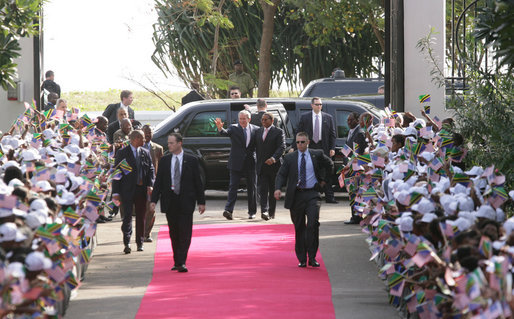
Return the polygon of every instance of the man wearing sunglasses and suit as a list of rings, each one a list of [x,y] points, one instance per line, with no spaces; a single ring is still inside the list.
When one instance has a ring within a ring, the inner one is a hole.
[[[310,138],[309,148],[322,150],[326,156],[333,157],[335,154],[335,145],[336,137],[335,126],[333,117],[329,114],[321,111],[322,109],[322,100],[318,97],[314,97],[311,101],[312,112],[302,114],[299,121],[297,132],[304,132],[308,134]],[[335,199],[332,187],[332,177],[326,180],[327,183],[324,190],[325,192],[325,198],[326,202],[335,204],[339,203]],[[293,145],[294,148],[297,145]]]
[[[332,173],[333,163],[331,159],[324,154],[322,150],[309,149],[309,137],[307,133],[303,132],[299,132],[296,136],[296,142],[297,150],[286,155],[276,177],[274,197],[278,200],[281,196],[281,187],[286,186],[285,202],[284,207],[290,210],[291,218],[295,228],[295,252],[299,262],[298,266],[302,268],[307,267],[307,257],[309,258],[308,265],[312,267],[319,267],[320,265],[316,260],[316,256],[319,244],[319,214],[321,203],[320,191],[325,187],[326,182]]]

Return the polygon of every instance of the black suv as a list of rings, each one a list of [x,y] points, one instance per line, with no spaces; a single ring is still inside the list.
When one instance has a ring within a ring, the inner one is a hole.
[[[314,80],[309,83],[300,94],[300,97],[330,97],[345,98],[365,101],[372,104],[381,109],[384,109],[384,94],[377,94],[378,88],[384,84],[384,79],[368,79],[346,78],[326,78]]]
[[[219,118],[225,123],[224,128],[229,124],[237,123],[239,111],[243,110],[246,104],[250,105],[250,109],[252,113],[256,112],[256,99],[224,99],[220,100],[207,100],[190,103],[184,106],[164,120],[156,128],[154,134],[153,141],[161,145],[167,151],[167,135],[173,132],[180,132],[183,136],[183,150],[200,158],[201,168],[201,175],[205,182],[207,189],[228,189],[229,175],[227,164],[231,145],[229,137],[220,136],[214,123],[215,118]],[[311,99],[301,98],[266,98],[269,112],[273,113],[277,121],[277,126],[284,130],[288,147],[292,143],[298,121],[302,113],[311,111]],[[348,134],[347,117],[352,112],[369,112],[378,118],[381,111],[367,103],[350,100],[323,99],[323,110],[334,117],[336,128],[336,148],[340,149],[345,143]],[[335,163],[338,168],[343,162],[343,155],[336,151]]]

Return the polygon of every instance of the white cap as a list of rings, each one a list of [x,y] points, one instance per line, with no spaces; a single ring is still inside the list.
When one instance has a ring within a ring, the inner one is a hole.
[[[475,214],[469,211],[461,211],[458,213],[458,217],[460,217],[468,219],[471,223],[475,223],[476,222],[476,218]]]
[[[42,133],[43,136],[45,140],[52,139],[52,138],[56,136],[55,135],[54,131],[50,129],[45,129]]]
[[[37,251],[33,251],[27,255],[26,260],[25,258],[25,263],[27,270],[32,271],[38,271],[51,268],[52,266],[52,261],[48,258],[41,252]]]
[[[34,149],[30,149],[26,150],[23,150],[21,154],[22,157],[24,161],[32,161],[39,160],[41,157],[38,151]]]
[[[409,232],[413,230],[413,218],[409,216],[400,217],[399,226],[400,231],[405,232]]]
[[[487,205],[482,205],[476,213],[476,216],[479,217],[486,218],[492,220],[496,220],[496,212],[491,206]]]
[[[33,200],[30,204],[30,211],[42,210],[47,211],[48,209],[48,207],[46,201],[38,198],[38,199]]]
[[[458,217],[453,223],[449,223],[454,225],[452,226],[456,226],[459,230],[459,231],[463,231],[470,228],[472,225],[472,224],[468,219],[463,217]],[[447,222],[449,222],[448,220]]]
[[[70,191],[75,191],[80,185],[84,184],[84,179],[81,177],[73,175],[75,174],[69,173],[71,174],[68,174],[69,181],[71,181],[71,185],[70,186],[68,181],[66,181],[65,187],[69,188]]]
[[[402,134],[405,136],[409,136],[412,135],[417,137],[418,135],[418,131],[413,127],[409,126],[409,128],[408,126]]]
[[[19,262],[13,262],[9,264],[8,264],[6,268],[6,272],[7,276],[17,278],[23,278],[25,277],[25,273],[23,264]]]
[[[484,170],[480,167],[478,166],[474,166],[473,168],[465,172],[466,175],[475,176],[481,176],[483,174]]]
[[[80,148],[78,145],[74,144],[68,144],[68,145],[64,147],[64,151],[67,153],[71,155],[72,154],[77,155],[79,154],[81,149]]]
[[[510,217],[512,218],[507,219],[503,225],[502,226],[505,230],[505,234],[507,238],[511,235],[510,234],[514,231],[514,217]]]
[[[434,219],[437,219],[437,215],[433,213],[425,213],[420,221],[421,222],[427,223],[431,223]]]
[[[18,179],[16,178],[15,178],[10,181],[9,182],[8,186],[11,187],[24,186],[24,183]]]
[[[470,193],[470,189],[467,187],[461,184],[456,184],[455,186],[450,188],[450,192],[453,194],[459,194],[457,193],[465,194],[467,194],[466,195]]]
[[[69,162],[68,155],[67,157],[66,153],[61,152],[56,154],[55,153],[54,161],[58,164],[62,164],[67,163]]]
[[[428,152],[424,151],[426,152],[423,152],[419,155],[427,161],[429,162],[433,160],[435,156],[434,155],[433,153]]]
[[[501,208],[497,208],[496,211],[496,221],[500,223],[503,223],[505,220],[506,216],[504,212]]]
[[[426,198],[422,198],[418,203],[412,206],[412,210],[415,211],[416,211],[424,215],[426,214],[433,213],[435,210],[435,206],[430,200]]]
[[[455,209],[452,204],[453,203],[455,203],[455,199],[454,196],[446,194],[440,197],[440,203],[443,207],[446,213],[450,215],[452,215],[455,213]]]
[[[8,222],[1,225],[0,226],[0,242],[14,241],[19,242],[26,240],[26,236],[19,231],[15,223]]]
[[[61,205],[74,205],[76,201],[76,199],[74,193],[66,191],[63,191],[62,195],[61,197],[57,196],[56,199],[57,203]]]
[[[402,191],[394,193],[394,198],[401,204],[407,206],[405,205],[409,205],[410,201],[410,193],[407,191]]]
[[[37,190],[38,191],[45,192],[54,190],[54,189],[51,185],[47,180],[41,180],[36,183],[35,187]]]

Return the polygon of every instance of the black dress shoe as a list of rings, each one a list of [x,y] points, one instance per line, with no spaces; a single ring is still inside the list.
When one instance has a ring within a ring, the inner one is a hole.
[[[137,247],[137,251],[144,251],[143,244],[138,244]]]
[[[171,269],[172,271],[177,270],[178,270],[178,266],[176,265],[174,265]]]
[[[298,267],[303,268],[307,267],[306,266],[306,262],[304,261],[305,262],[300,262],[298,265]]]
[[[255,219],[256,218],[255,214],[248,214],[249,217],[247,218],[251,219]]]
[[[233,219],[232,214],[233,213],[226,210],[223,212],[223,216],[228,220],[232,220]]]
[[[184,265],[181,265],[177,266],[178,273],[179,272],[188,272],[188,270],[186,266]]]
[[[351,219],[346,221],[345,220],[344,224],[360,224],[358,223],[360,222],[355,219]]]
[[[144,242],[150,243],[154,241],[153,240],[151,237],[148,237],[144,239]]]
[[[320,263],[316,261],[316,259],[314,258],[309,259],[309,263],[308,261],[309,266],[314,267],[320,267]]]
[[[331,199],[326,199],[326,203],[333,204],[338,204],[339,202],[333,198]]]
[[[106,223],[106,221],[104,219],[98,218],[96,221],[97,225],[99,223]]]
[[[270,219],[270,217],[268,213],[269,212],[265,212],[261,213],[261,218],[266,221]]]
[[[124,252],[126,254],[130,254],[131,252],[131,250],[130,245],[125,245]]]

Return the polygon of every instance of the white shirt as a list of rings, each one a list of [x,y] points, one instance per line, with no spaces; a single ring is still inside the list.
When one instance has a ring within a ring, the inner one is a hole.
[[[313,110],[312,112],[312,121],[313,127],[312,125],[313,130],[313,134],[314,135],[314,133],[316,122],[316,116],[318,116],[319,128],[319,141],[323,140],[322,139],[322,114],[321,110],[319,114],[316,114]],[[312,135],[311,139],[312,141],[314,137]]]
[[[138,155],[139,148],[135,148],[132,144],[129,144],[134,155],[134,157],[137,161]]]
[[[265,139],[263,138],[267,137],[267,133],[268,135],[270,128],[271,130],[271,126],[267,128],[264,128],[263,134],[262,136],[264,142]]]
[[[182,150],[178,155],[172,154],[171,165],[171,187],[173,191],[174,189],[175,182],[173,179],[174,172],[175,166],[176,157],[178,157],[179,165],[179,170],[182,174],[182,170],[183,158],[184,153]],[[181,173],[180,175],[182,175]]]

